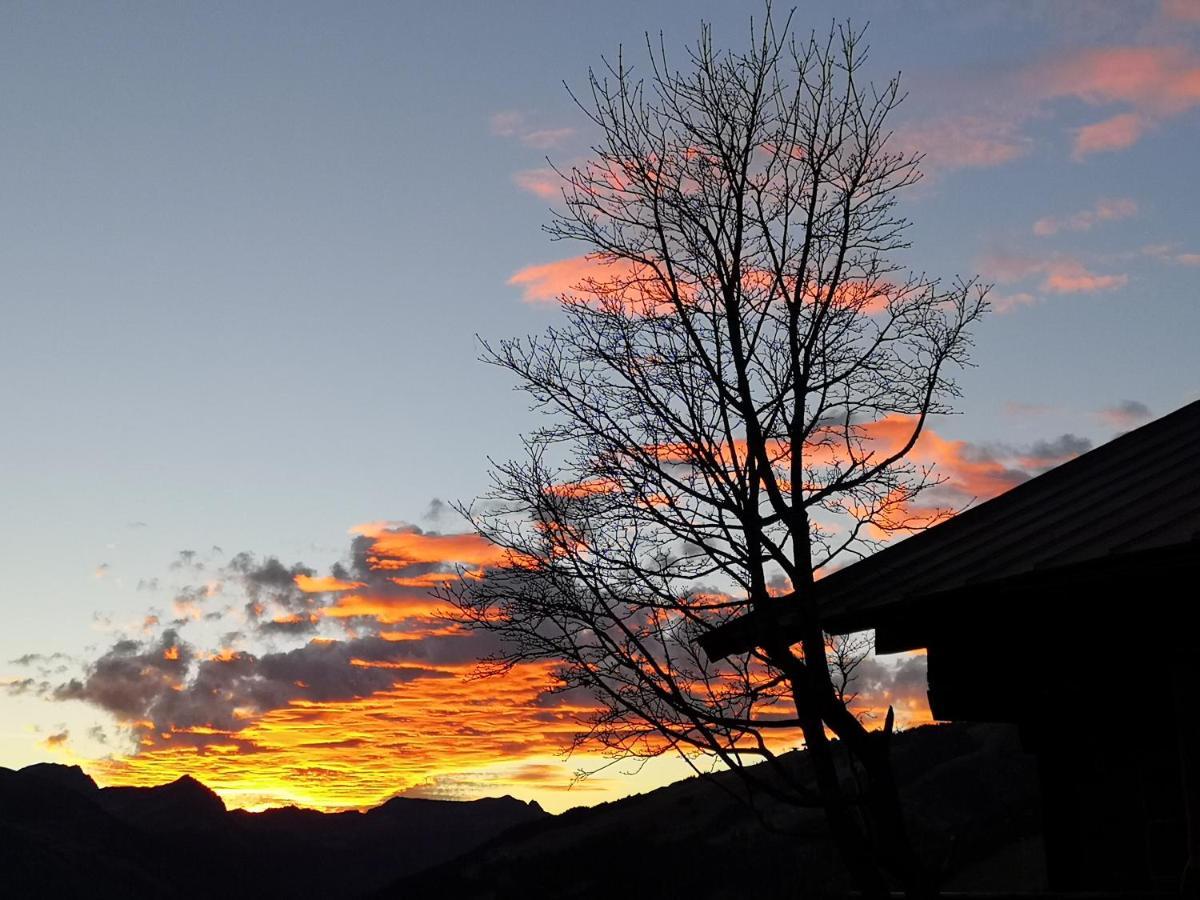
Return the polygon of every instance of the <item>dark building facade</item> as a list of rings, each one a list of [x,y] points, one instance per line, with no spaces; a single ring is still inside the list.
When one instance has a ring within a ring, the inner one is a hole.
[[[1177,891],[1188,867],[1188,891],[1195,896],[1200,857],[1200,643],[1200,401],[1117,438],[927,531],[916,534],[821,580],[817,586],[827,631],[845,633],[874,629],[877,653],[927,649],[930,708],[937,719],[1009,722],[1019,726],[1026,749],[1036,755],[1041,776],[1048,888],[1066,891]],[[713,634],[703,643],[714,658],[744,648],[763,625],[750,615]],[[771,627],[788,629],[788,612],[780,609]]]

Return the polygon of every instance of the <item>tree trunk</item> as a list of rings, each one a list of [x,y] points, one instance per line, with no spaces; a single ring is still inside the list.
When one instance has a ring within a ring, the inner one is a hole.
[[[888,883],[876,860],[865,834],[854,818],[839,776],[830,746],[820,718],[801,716],[808,754],[813,766],[828,825],[835,844],[860,892],[868,899],[885,898],[889,895]]]
[[[861,765],[866,775],[864,810],[869,819],[876,842],[875,849],[882,867],[894,873],[903,886],[906,896],[914,898],[936,897],[938,890],[935,880],[923,864],[910,839],[890,754],[890,745],[894,716],[890,707],[884,729],[879,732],[867,732],[845,705],[832,701],[827,706],[830,729],[846,743],[848,751]]]

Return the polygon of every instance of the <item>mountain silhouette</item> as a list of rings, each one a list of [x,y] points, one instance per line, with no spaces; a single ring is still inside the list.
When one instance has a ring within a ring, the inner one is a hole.
[[[215,793],[189,775],[157,787],[100,787],[78,767],[44,763],[17,770],[0,768],[0,894],[6,897],[105,898],[174,897],[359,897],[408,873],[446,861],[516,825],[547,817],[539,806],[507,797],[464,802],[395,798],[367,812],[326,813],[289,807],[258,813],[228,811]]]
[[[257,812],[227,811],[217,795],[188,775],[162,786],[100,788],[78,767],[42,763],[16,771],[0,768],[0,881],[3,897],[124,898],[157,897],[377,897],[488,900],[630,896],[787,898],[836,894],[849,885],[826,835],[822,811],[759,800],[752,809],[739,799],[741,784],[733,773],[690,779],[637,796],[548,816],[537,804],[506,797],[459,802],[397,797],[367,812],[324,813],[291,807]],[[1009,726],[955,724],[920,728],[893,736],[893,754],[917,841],[926,859],[947,873],[947,890],[1037,889],[1043,880],[1036,767]],[[799,750],[780,758],[795,778],[809,777],[807,754]]]

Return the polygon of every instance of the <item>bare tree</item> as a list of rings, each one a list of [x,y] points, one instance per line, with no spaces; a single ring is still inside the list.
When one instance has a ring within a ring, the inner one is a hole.
[[[493,491],[466,511],[481,534],[510,551],[509,562],[482,578],[466,577],[447,594],[464,619],[499,635],[506,650],[490,662],[497,671],[530,660],[556,660],[560,684],[589,690],[602,707],[580,739],[626,758],[676,751],[720,762],[790,802],[823,805],[835,840],[862,891],[878,896],[894,877],[912,894],[932,889],[908,839],[887,751],[892,715],[873,733],[846,707],[846,673],[838,684],[813,592],[815,573],[844,557],[868,552],[891,532],[920,526],[913,502],[938,476],[906,459],[931,414],[947,413],[957,390],[948,370],[968,363],[969,329],[985,310],[986,289],[972,281],[941,282],[905,269],[892,256],[908,247],[896,195],[919,179],[919,156],[891,149],[887,119],[902,98],[896,78],[881,86],[863,83],[863,32],[836,25],[825,39],[795,39],[789,22],[776,29],[768,13],[745,52],[718,52],[705,25],[681,70],[650,39],[644,79],[620,56],[589,75],[588,92],[575,98],[600,135],[588,163],[562,171],[562,203],[547,231],[587,247],[594,271],[560,300],[565,321],[538,337],[485,345],[484,359],[512,373],[548,418],[526,441],[527,457],[495,466]],[[784,612],[801,624],[798,642],[763,626],[752,651],[714,662],[696,647],[699,638],[750,610],[768,625]],[[775,754],[802,734],[813,763],[818,789],[792,779]],[[840,774],[826,730],[840,739],[866,776],[861,793]]]
[[[860,693],[852,688],[859,669],[869,656],[873,645],[873,635],[869,633],[856,633],[852,634],[826,634],[826,652],[831,672],[831,678],[835,694],[839,702],[848,707],[853,705]]]

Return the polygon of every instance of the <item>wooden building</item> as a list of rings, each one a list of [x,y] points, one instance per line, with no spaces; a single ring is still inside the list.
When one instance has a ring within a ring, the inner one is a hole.
[[[1200,564],[1200,402],[1196,402],[1109,442],[927,531],[916,534],[823,579],[817,585],[826,631],[841,634],[874,629],[877,653],[927,649],[930,706],[936,719],[1006,722],[1019,724],[1026,749],[1037,756],[1041,777],[1048,888],[1065,891],[1177,891],[1187,864],[1189,893],[1195,897],[1200,867]],[[703,645],[714,659],[747,648],[763,625],[751,614],[710,635]],[[788,630],[788,612],[781,608],[771,627]]]

